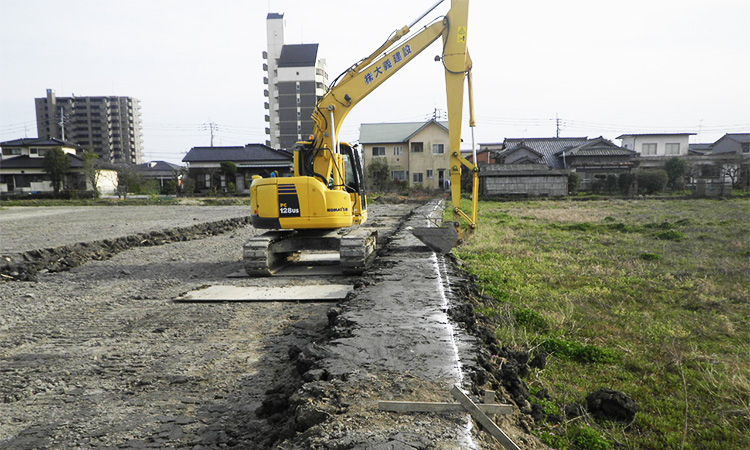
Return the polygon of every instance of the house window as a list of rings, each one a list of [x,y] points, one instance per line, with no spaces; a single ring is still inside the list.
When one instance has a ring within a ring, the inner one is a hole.
[[[204,175],[204,185],[206,188],[210,188],[211,186],[211,174],[207,173],[205,174]]]
[[[433,154],[444,154],[444,144],[433,144]]]
[[[12,148],[8,149],[3,149],[1,153],[5,156],[10,156],[21,155],[21,149],[19,148]]]
[[[375,157],[385,156],[385,147],[383,146],[375,146],[373,147],[372,148],[372,156]]]
[[[414,153],[422,153],[424,149],[423,143],[421,142],[415,142],[411,143],[411,152]]]
[[[403,147],[399,146],[394,146],[393,149],[393,155],[396,156],[401,156],[403,153]]]
[[[48,149],[38,149],[38,156],[43,157],[47,155],[48,151]]]
[[[399,171],[392,171],[391,173],[393,181],[394,180],[402,181],[406,181],[406,175],[405,171],[401,170],[397,170]]]
[[[427,169],[426,174],[427,179],[433,179],[434,177],[434,171],[432,170],[428,170]]]
[[[643,156],[650,155],[656,155],[657,144],[655,143],[643,143],[642,146],[641,152]]]
[[[422,183],[423,181],[423,173],[413,173],[413,182],[416,183]]]
[[[15,181],[15,187],[18,188],[30,188],[31,186],[31,176],[27,175],[17,175],[14,177]]]
[[[750,143],[742,143],[741,145],[742,149],[742,153],[750,153]]]
[[[680,144],[678,143],[667,143],[665,147],[665,151],[666,155],[679,155],[680,153]]]

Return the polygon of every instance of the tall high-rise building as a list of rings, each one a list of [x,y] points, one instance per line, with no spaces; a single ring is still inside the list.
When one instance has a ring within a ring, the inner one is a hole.
[[[35,98],[38,136],[42,138],[54,138],[77,144],[88,151],[92,151],[99,155],[101,161],[116,164],[142,164],[143,140],[140,100],[130,97],[107,96],[87,97],[57,97],[54,90],[48,88],[46,98]]]
[[[297,141],[306,139],[313,131],[314,124],[311,117],[318,100],[326,93],[328,80],[326,60],[318,58],[318,44],[303,44],[287,45],[284,41],[285,22],[283,14],[271,13],[267,17],[267,50],[263,55],[267,61],[263,68],[268,72],[265,81],[268,86],[265,92],[267,99],[265,107],[268,111],[265,119],[269,124],[265,131],[270,137],[266,144],[274,148],[291,149]]]

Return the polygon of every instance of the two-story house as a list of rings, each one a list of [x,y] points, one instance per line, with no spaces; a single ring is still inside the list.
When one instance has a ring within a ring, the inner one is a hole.
[[[83,191],[92,190],[91,181],[84,175],[84,162],[82,157],[76,154],[83,149],[75,144],[57,139],[23,138],[0,143],[2,154],[0,158],[0,193],[7,194],[29,194],[53,192],[51,179],[44,168],[44,161],[47,154],[51,149],[61,149],[70,159],[69,171],[63,184],[64,190],[76,190]],[[96,168],[98,173],[96,181],[99,194],[113,194],[117,187],[117,171],[108,165]]]
[[[738,155],[741,154],[750,155],[750,133],[733,133],[731,134],[726,134],[720,138],[714,143],[712,145],[712,152],[714,155],[727,154],[734,154]]]
[[[640,153],[640,166],[642,169],[657,168],[663,168],[667,160],[676,156],[679,157],[688,156],[690,147],[689,142],[690,137],[696,133],[654,133],[652,134],[623,134],[615,138],[621,141],[621,147]]]
[[[360,139],[365,169],[374,161],[379,160],[387,163],[392,179],[431,189],[445,188],[450,177],[449,165],[450,153],[450,144],[448,122],[433,120],[423,122],[362,124],[360,130]]]

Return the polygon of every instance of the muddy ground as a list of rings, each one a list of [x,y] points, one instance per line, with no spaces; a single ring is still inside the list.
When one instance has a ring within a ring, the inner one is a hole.
[[[379,228],[382,244],[375,265],[362,276],[315,275],[306,277],[238,278],[229,276],[241,271],[242,243],[258,231],[248,225],[245,207],[12,208],[1,211],[0,318],[0,448],[29,449],[43,448],[318,449],[496,449],[502,446],[476,426],[468,414],[391,413],[378,410],[378,400],[455,402],[448,391],[454,384],[475,395],[485,388],[497,389],[500,400],[514,405],[514,414],[495,418],[498,424],[522,448],[544,448],[528,432],[532,412],[518,376],[528,361],[499,347],[473,312],[472,303],[482,300],[453,259],[435,255],[410,235],[408,227],[426,225],[425,215],[440,215],[434,204],[371,204],[371,225]],[[212,285],[251,286],[351,284],[355,291],[339,303],[303,302],[248,302],[178,303],[174,299],[191,290]],[[507,363],[501,366],[490,364],[499,357]]]

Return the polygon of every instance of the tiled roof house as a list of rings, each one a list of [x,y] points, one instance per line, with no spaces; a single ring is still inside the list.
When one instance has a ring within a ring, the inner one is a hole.
[[[193,147],[182,160],[188,165],[188,176],[196,182],[196,190],[201,191],[224,189],[228,187],[228,183],[234,182],[238,193],[249,193],[250,184],[254,175],[268,177],[273,172],[280,176],[287,175],[293,171],[293,156],[292,152],[272,148],[263,144],[248,144],[244,146],[209,147]],[[221,162],[233,162],[237,168],[237,173],[234,181],[226,179],[224,175],[220,174]]]

